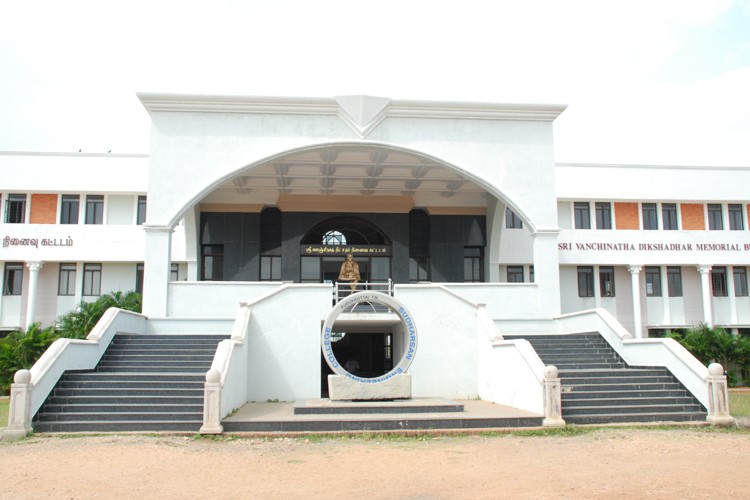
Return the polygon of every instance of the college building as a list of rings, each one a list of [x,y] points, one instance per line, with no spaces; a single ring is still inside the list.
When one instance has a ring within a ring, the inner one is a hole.
[[[0,261],[3,271],[0,331],[20,330],[37,321],[47,326],[79,304],[109,292],[135,290],[144,294],[141,334],[214,333],[231,336],[212,363],[221,398],[219,419],[245,402],[329,397],[328,374],[379,383],[408,356],[411,326],[419,333],[418,347],[409,362],[409,397],[476,398],[543,413],[543,364],[523,337],[597,332],[631,365],[666,366],[708,410],[707,369],[661,338],[668,331],[706,323],[745,335],[750,329],[747,269],[750,264],[750,167],[578,164],[554,162],[553,122],[566,108],[558,105],[404,101],[376,97],[296,98],[139,94],[153,124],[148,155],[1,152]],[[341,279],[341,265],[349,254],[357,264],[359,276],[355,283]],[[361,292],[368,296],[346,311],[340,302]],[[342,369],[346,356],[358,362],[356,377]],[[85,361],[93,368],[104,350]],[[320,333],[327,323],[334,342]],[[390,298],[379,305],[375,291]]]

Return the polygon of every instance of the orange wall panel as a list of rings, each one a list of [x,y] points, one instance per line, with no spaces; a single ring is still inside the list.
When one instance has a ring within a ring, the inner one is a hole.
[[[56,222],[57,208],[57,194],[31,194],[30,223],[35,224],[53,224]]]
[[[637,203],[615,202],[614,206],[615,208],[615,219],[616,229],[635,230],[639,229],[639,220],[638,205]]]
[[[682,226],[682,230],[705,230],[704,204],[692,204],[684,203],[681,204]]]

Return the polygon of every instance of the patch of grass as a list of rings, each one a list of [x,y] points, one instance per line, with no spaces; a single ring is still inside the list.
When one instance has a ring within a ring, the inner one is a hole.
[[[750,391],[730,391],[729,396],[730,400],[729,405],[730,412],[733,417],[750,417]]]
[[[566,436],[576,436],[585,434],[589,434],[600,429],[596,427],[570,426],[566,426],[564,427],[555,427],[539,429],[519,430],[513,430],[506,434],[510,434],[514,436],[529,437]]]
[[[0,401],[0,428],[7,427],[8,423],[9,404],[9,400],[3,397]]]
[[[196,434],[192,436],[192,441],[206,441],[229,442],[238,440],[237,436],[230,435],[216,434]]]

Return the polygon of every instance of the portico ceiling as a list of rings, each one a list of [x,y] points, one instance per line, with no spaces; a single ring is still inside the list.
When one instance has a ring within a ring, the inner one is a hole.
[[[419,207],[485,207],[489,196],[483,188],[459,175],[456,171],[428,159],[409,153],[372,145],[344,145],[301,151],[248,169],[226,181],[202,200],[202,204],[223,204],[238,203],[276,205],[280,198],[322,196],[410,197],[413,201],[412,205]]]

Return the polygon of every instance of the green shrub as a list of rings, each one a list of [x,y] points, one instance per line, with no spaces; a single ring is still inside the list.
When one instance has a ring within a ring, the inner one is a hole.
[[[0,341],[0,390],[4,393],[8,392],[16,371],[30,368],[44,352],[58,337],[53,326],[43,329],[39,323],[35,323],[25,332],[20,331],[12,332]]]
[[[734,387],[738,382],[737,370],[743,369],[747,371],[750,366],[750,338],[739,335],[735,335],[722,328],[709,326],[702,324],[697,327],[681,332],[673,332],[669,336],[679,342],[693,355],[706,365],[715,362],[719,363],[727,370],[728,384]]]
[[[13,381],[16,371],[30,368],[56,339],[61,338],[83,339],[89,334],[107,309],[114,307],[135,312],[141,312],[142,304],[142,298],[139,293],[133,292],[121,293],[120,291],[104,295],[94,302],[90,303],[82,302],[77,309],[58,318],[55,325],[44,328],[38,323],[34,324],[26,331],[15,331],[0,340],[0,394],[7,394]]]

